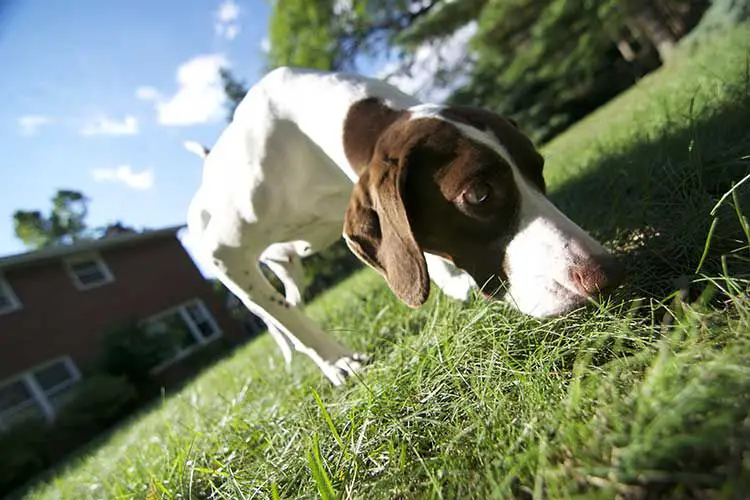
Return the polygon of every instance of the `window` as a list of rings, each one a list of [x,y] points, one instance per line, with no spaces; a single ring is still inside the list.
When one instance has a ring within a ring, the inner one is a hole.
[[[7,281],[4,277],[0,276],[0,314],[8,313],[20,309],[21,305],[20,302]]]
[[[105,284],[113,281],[114,277],[102,259],[97,256],[88,255],[67,260],[67,267],[77,288],[84,290]]]
[[[52,420],[58,410],[64,402],[67,395],[67,390],[80,378],[80,374],[72,360],[65,357],[40,366],[19,375],[7,381],[0,382],[0,429],[7,428],[16,423],[31,419],[41,419]]]
[[[202,301],[196,299],[146,320],[146,326],[149,332],[155,335],[167,335],[168,339],[159,364],[152,371],[158,371],[178,360],[183,358],[199,347],[218,337],[221,332],[216,322]]]

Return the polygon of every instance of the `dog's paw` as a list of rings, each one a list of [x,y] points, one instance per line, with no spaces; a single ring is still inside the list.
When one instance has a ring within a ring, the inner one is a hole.
[[[356,353],[340,358],[329,366],[331,367],[326,371],[326,375],[334,386],[339,386],[345,383],[346,379],[353,375],[362,371],[363,367],[371,361],[371,357],[365,354],[359,353]]]

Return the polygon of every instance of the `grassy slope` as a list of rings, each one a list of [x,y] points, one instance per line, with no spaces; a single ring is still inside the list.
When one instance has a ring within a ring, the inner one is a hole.
[[[523,317],[501,305],[477,302],[465,307],[434,293],[428,306],[414,312],[396,302],[370,270],[360,273],[310,306],[311,313],[352,347],[375,354],[375,360],[361,380],[337,391],[329,387],[307,359],[297,355],[291,374],[286,374],[271,339],[264,337],[216,365],[183,390],[59,474],[54,480],[31,491],[30,498],[247,498],[343,496],[360,498],[467,497],[607,498],[616,495],[720,496],[749,490],[750,414],[750,311],[742,257],[748,259],[748,245],[729,197],[719,209],[714,241],[703,269],[717,280],[697,279],[683,290],[684,302],[670,300],[668,310],[651,297],[665,297],[696,269],[711,222],[710,210],[725,191],[749,171],[750,117],[747,31],[738,31],[651,77],[547,146],[549,180],[555,201],[595,234],[622,251],[630,269],[629,284],[611,304],[544,323]],[[709,283],[729,294],[711,298],[703,292]],[[718,256],[736,249],[736,255],[725,258],[726,273]],[[746,188],[738,199],[749,202]]]

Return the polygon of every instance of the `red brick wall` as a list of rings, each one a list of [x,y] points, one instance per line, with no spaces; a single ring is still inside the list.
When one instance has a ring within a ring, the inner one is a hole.
[[[101,336],[106,328],[134,317],[146,317],[195,298],[202,299],[220,326],[225,340],[233,344],[241,342],[245,336],[238,324],[229,317],[219,299],[197,269],[177,238],[168,236],[137,242],[132,245],[105,249],[99,253],[114,276],[113,282],[87,290],[77,290],[61,259],[23,267],[6,269],[4,275],[23,305],[22,309],[0,316],[0,381],[12,375],[59,356],[70,355],[82,370],[98,354]]]

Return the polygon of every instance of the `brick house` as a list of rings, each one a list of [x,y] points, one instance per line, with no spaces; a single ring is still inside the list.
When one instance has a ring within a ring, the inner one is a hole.
[[[231,317],[221,299],[199,272],[176,236],[181,226],[139,233],[114,231],[101,239],[0,258],[0,428],[7,427],[11,422],[33,416],[41,416],[53,420],[60,401],[99,354],[102,335],[109,328],[136,318],[142,320],[157,333],[163,325],[180,327],[173,351],[153,370],[161,380],[184,376],[179,367],[193,353],[210,344],[237,345],[249,338],[251,334]]]

